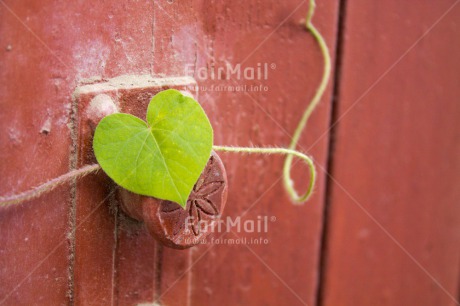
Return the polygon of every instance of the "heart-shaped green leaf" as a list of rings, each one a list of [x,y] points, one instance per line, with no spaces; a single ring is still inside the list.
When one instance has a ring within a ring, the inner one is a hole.
[[[96,158],[103,170],[119,185],[135,193],[154,197],[179,203],[184,209],[188,198],[193,187],[207,163],[211,153],[213,138],[213,131],[210,123],[205,113],[197,101],[191,98],[183,95],[178,91],[170,89],[159,93],[151,99],[147,112],[147,122],[129,114],[119,113],[110,115],[102,119],[98,125],[94,135],[93,146]]]

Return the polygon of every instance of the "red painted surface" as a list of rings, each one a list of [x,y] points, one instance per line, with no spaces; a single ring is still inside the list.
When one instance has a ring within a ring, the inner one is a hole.
[[[318,85],[322,71],[322,59],[316,43],[301,23],[308,9],[307,3],[293,1],[228,1],[195,8],[198,12],[198,25],[192,31],[198,39],[197,67],[225,67],[225,60],[234,65],[240,62],[242,67],[257,67],[258,63],[268,63],[268,80],[249,80],[232,78],[228,80],[200,80],[198,68],[195,77],[198,83],[209,90],[200,90],[200,100],[210,118],[214,128],[216,144],[248,146],[287,146],[303,111]],[[230,239],[242,238],[251,239],[268,239],[268,244],[248,245],[249,249],[244,245],[204,245],[192,250],[191,303],[197,305],[299,305],[315,303],[318,284],[318,269],[324,196],[324,176],[321,171],[312,201],[303,206],[295,206],[291,204],[282,186],[281,177],[284,158],[272,156],[252,156],[221,153],[229,180],[229,195],[224,217],[236,218],[244,213],[242,220],[257,220],[258,216],[274,217],[276,221],[269,221],[269,233],[236,233],[215,234],[213,238]],[[318,139],[328,126],[330,109],[330,96],[330,90],[309,122],[308,129],[300,143],[300,149],[313,155],[317,163],[324,167],[326,162],[328,137],[323,137],[313,150],[309,150],[311,144]],[[323,33],[333,53],[335,40],[337,19],[337,1],[321,1],[318,5],[316,24]],[[257,85],[269,86],[267,92],[223,92],[211,91],[212,86]],[[296,186],[303,190],[308,179],[303,165],[296,163],[295,170]],[[163,7],[171,13],[181,5],[177,3]],[[208,58],[209,53],[215,60]]]
[[[342,117],[337,126],[333,156],[330,217],[328,221],[328,236],[325,267],[325,279],[323,297],[324,305],[456,305],[453,299],[459,299],[460,219],[460,126],[459,79],[460,61],[452,56],[460,52],[459,28],[460,6],[454,7],[443,19],[439,19],[455,1],[420,2],[415,8],[410,2],[396,1],[347,1],[346,14],[346,32],[343,51],[338,118]],[[361,97],[378,79],[382,78],[368,93]],[[388,232],[382,231],[377,222]],[[424,38],[417,40],[429,30]],[[392,70],[386,71],[396,63]]]
[[[71,91],[71,85],[65,78],[70,69],[59,62],[21,23],[16,17],[20,18],[37,35],[51,44],[52,33],[45,28],[43,17],[50,14],[45,5],[39,13],[35,5],[24,2],[7,1],[16,16],[11,13],[0,2],[0,101],[1,105],[0,120],[0,193],[4,195],[24,191],[62,174],[69,170],[69,148],[71,144],[70,131],[67,125],[70,121],[71,104],[65,92]],[[70,186],[64,186],[52,193],[20,206],[0,210],[0,304],[14,305],[23,304],[52,304],[59,305],[67,300],[69,267],[68,218],[70,203]]]
[[[25,190],[66,172],[72,167],[73,153],[71,136],[72,94],[82,79],[96,76],[111,77],[127,73],[140,74],[150,74],[153,60],[151,30],[153,26],[151,15],[153,7],[151,1],[142,1],[132,5],[127,2],[109,3],[67,3],[56,1],[43,1],[31,3],[27,1],[1,1],[0,6],[0,58],[0,100],[2,104],[1,121],[1,172],[0,194],[9,194]],[[107,218],[108,209],[104,202],[90,215],[99,202],[94,202],[106,190],[81,190],[80,195],[88,205],[79,207],[74,218],[75,204],[72,200],[72,193],[69,186],[65,186],[44,197],[16,208],[1,211],[0,217],[1,247],[0,300],[8,305],[23,304],[39,304],[56,305],[82,301],[103,304],[113,299],[112,262],[114,231],[114,221]],[[74,229],[78,224],[83,235],[72,236]],[[74,249],[75,244],[81,255],[76,257]]]
[[[332,83],[302,137],[299,149],[313,156],[320,172],[313,200],[302,207],[290,204],[280,181],[283,157],[221,154],[229,179],[229,195],[224,217],[256,220],[258,216],[269,216],[268,233],[214,233],[212,238],[268,239],[269,244],[251,245],[206,244],[182,252],[159,246],[142,225],[118,211],[115,197],[108,196],[114,187],[102,173],[94,174],[24,205],[0,210],[0,304],[11,305],[87,305],[134,305],[160,300],[165,305],[455,305],[446,292],[458,299],[460,246],[459,209],[460,159],[458,61],[459,46],[458,6],[452,9],[387,75],[379,79],[454,2],[445,0],[414,5],[403,2],[345,1],[346,19],[341,31],[343,40],[335,117],[345,116],[335,128],[333,152],[328,148]],[[298,121],[321,76],[321,55],[316,44],[301,24],[308,8],[306,1],[254,1],[154,0],[74,3],[46,0],[32,3],[21,1],[0,1],[0,195],[8,195],[28,189],[92,160],[90,130],[80,115],[91,97],[73,97],[75,89],[95,76],[99,81],[125,75],[183,76],[191,73],[201,86],[198,99],[209,116],[215,132],[215,143],[228,145],[287,146]],[[225,67],[225,63],[247,67],[268,64],[268,80],[220,80],[201,77],[213,67]],[[325,37],[334,57],[339,1],[319,0],[314,22]],[[111,92],[114,98],[120,96],[124,110],[142,116],[150,96],[136,89]],[[445,289],[446,293],[419,267],[356,205],[355,200],[393,236]],[[243,93],[211,86],[261,85],[268,86],[268,91]],[[293,171],[297,182],[306,182],[305,169],[299,162]],[[378,79],[378,84],[348,112],[349,107]],[[324,172],[328,158],[332,159],[331,180]],[[323,223],[327,222],[324,254],[322,250]],[[329,204],[327,221],[323,215],[325,201]]]

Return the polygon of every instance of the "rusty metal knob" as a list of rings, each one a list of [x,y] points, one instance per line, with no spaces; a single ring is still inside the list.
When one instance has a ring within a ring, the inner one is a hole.
[[[195,245],[212,233],[214,226],[219,219],[225,205],[227,198],[227,179],[225,169],[222,162],[216,153],[212,152],[211,156],[206,166],[195,185],[189,197],[185,210],[176,203],[169,201],[135,194],[122,188],[119,189],[118,194],[121,208],[126,214],[135,219],[144,222],[151,235],[157,240],[166,246],[179,249],[184,249]]]

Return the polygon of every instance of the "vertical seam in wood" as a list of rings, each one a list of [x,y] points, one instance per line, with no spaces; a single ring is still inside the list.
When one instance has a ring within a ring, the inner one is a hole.
[[[155,75],[155,71],[154,67],[156,62],[155,59],[156,52],[155,51],[155,20],[156,22],[155,15],[155,7],[154,0],[151,1],[152,5],[152,46],[152,59],[151,66],[150,71],[151,69],[151,75]]]
[[[193,281],[192,276],[192,269],[190,269],[192,265],[193,259],[193,247],[188,250],[187,262],[188,275],[187,276],[187,287],[186,306],[192,306],[192,285]],[[193,38],[194,42],[194,65],[193,78],[195,78],[197,69],[199,52],[198,47],[196,36],[198,36],[198,25],[199,25],[197,13],[195,13],[199,10],[194,10],[193,5],[191,3],[190,11],[194,12],[195,24],[195,37]],[[200,91],[197,88],[195,98],[198,99]]]
[[[114,218],[114,241],[112,257],[112,306],[119,304],[118,299],[118,258],[117,254],[119,241],[118,243],[119,215],[118,204],[115,198],[116,187],[112,187],[115,188],[111,190],[111,206],[113,210]]]
[[[332,175],[334,171],[334,158],[335,138],[337,126],[333,126],[338,117],[338,104],[340,89],[340,79],[342,64],[342,58],[345,32],[346,12],[346,8],[347,0],[341,0],[339,2],[337,26],[337,36],[335,44],[334,74],[333,78],[331,104],[329,140],[327,154],[326,172]],[[322,226],[320,236],[320,248],[318,272],[318,284],[316,294],[316,302],[318,306],[322,306],[324,304],[325,284],[327,269],[327,252],[328,254],[327,244],[329,224],[329,212],[331,205],[332,180],[327,176],[325,180],[326,181],[325,192],[325,197],[323,211]]]
[[[68,285],[68,291],[67,293],[69,301],[69,305],[74,305],[74,280],[75,252],[76,217],[77,193],[77,179],[73,179],[71,183],[70,190],[69,210],[68,217],[68,229],[66,238],[68,241],[69,248]],[[76,98],[72,95],[72,105],[70,117],[70,132],[71,142],[69,160],[69,167],[70,171],[77,169],[78,153],[78,103]]]
[[[153,263],[153,285],[152,283],[153,289],[153,299],[154,305],[161,305],[161,301],[159,300],[161,296],[162,280],[162,275],[163,247],[159,242],[155,242],[154,256]],[[155,0],[151,0],[152,6],[152,56],[153,58],[151,70],[152,75],[156,74],[155,73],[156,57],[156,41],[155,37],[156,19],[156,13]]]
[[[154,265],[154,303],[161,305],[161,301],[159,300],[161,296],[162,279],[162,275],[163,253],[163,245],[157,242],[155,246]]]
[[[188,260],[187,264],[187,268],[189,269],[187,273],[188,273],[187,286],[187,306],[191,306],[192,304],[192,288],[193,278],[191,266],[192,266],[193,258],[193,247],[188,250],[188,255],[187,260]]]
[[[457,301],[460,301],[460,257],[459,255],[458,268],[457,285]]]

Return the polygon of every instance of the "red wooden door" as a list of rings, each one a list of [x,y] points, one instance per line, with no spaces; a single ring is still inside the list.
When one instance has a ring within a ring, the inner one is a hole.
[[[426,1],[415,4],[399,1],[374,2],[368,1],[347,1],[344,10],[345,17],[338,90],[339,98],[333,121],[337,122],[333,130],[332,162],[329,179],[329,204],[326,230],[327,236],[324,257],[324,278],[322,290],[322,301],[326,306],[352,303],[356,305],[458,305],[459,296],[460,179],[459,75],[460,61],[451,57],[460,49],[459,28],[455,24],[460,15],[460,7],[456,1]]]
[[[334,62],[334,75],[297,148],[314,157],[319,174],[314,196],[305,206],[292,206],[281,183],[283,156],[269,156],[221,154],[229,180],[229,195],[224,217],[253,220],[268,216],[268,232],[256,233],[232,231],[213,234],[215,241],[183,251],[161,247],[141,225],[129,219],[118,208],[109,180],[101,173],[86,177],[16,207],[0,208],[0,305],[133,305],[159,302],[163,305],[457,305],[459,300],[460,242],[460,103],[459,99],[460,5],[450,0],[421,3],[319,0],[313,22],[324,35]],[[76,89],[125,75],[163,77],[193,76],[198,84],[197,98],[211,119],[216,144],[240,146],[288,146],[301,114],[316,89],[322,72],[322,59],[317,45],[302,23],[308,9],[308,1],[206,1],[202,0],[168,1],[68,2],[47,0],[29,2],[0,0],[0,196],[21,192],[85,164],[88,144],[81,140],[84,100],[74,93]],[[267,67],[268,79],[212,78],[210,72],[228,64],[249,67]],[[299,163],[294,169],[296,181],[308,179]],[[261,238],[269,243],[231,243]],[[236,91],[228,86],[245,86],[246,90]],[[262,85],[268,90],[247,90]],[[143,98],[133,107],[142,108]]]

